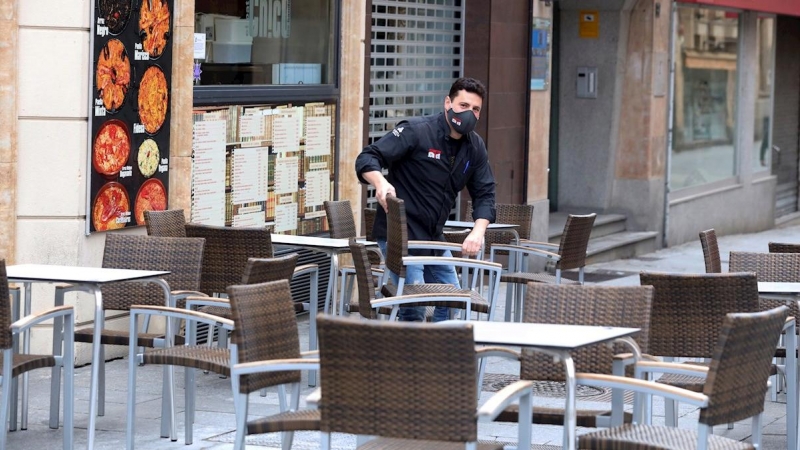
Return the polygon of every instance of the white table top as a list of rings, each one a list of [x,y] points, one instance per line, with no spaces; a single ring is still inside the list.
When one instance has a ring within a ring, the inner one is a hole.
[[[455,221],[449,220],[445,222],[445,227],[458,228],[470,228],[470,229],[474,227],[474,221]],[[487,228],[496,230],[501,229],[514,229],[519,227],[519,225],[515,224],[490,223]]]
[[[170,271],[152,271],[72,266],[37,264],[20,264],[7,267],[7,278],[13,282],[24,282],[28,281],[64,283],[90,283],[97,284],[160,277],[170,274]]]
[[[611,341],[618,338],[630,336],[641,330],[634,328],[570,325],[503,322],[469,321],[473,326],[475,344],[487,345],[506,345],[565,351],[575,350],[589,345]],[[442,324],[457,324],[466,322],[458,320],[443,321]]]
[[[322,237],[274,234],[273,234],[271,237],[273,244],[306,247],[311,247],[323,249],[349,249],[349,239],[337,239]],[[369,246],[377,245],[377,243],[363,240],[358,240],[358,242]]]
[[[800,282],[758,282],[758,289],[759,293],[788,294],[800,294]]]

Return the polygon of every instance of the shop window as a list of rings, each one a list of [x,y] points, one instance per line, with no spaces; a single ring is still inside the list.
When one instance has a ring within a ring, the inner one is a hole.
[[[674,47],[675,77],[673,115],[673,140],[671,160],[670,184],[672,191],[715,182],[736,176],[736,97],[739,38],[739,14],[729,11],[679,6],[677,12],[677,34]]]
[[[335,85],[336,75],[336,47],[339,41],[336,35],[335,18],[335,0],[195,0],[195,33],[206,33],[206,47],[205,58],[201,61],[199,85]]]
[[[755,113],[753,155],[753,162],[754,172],[770,170],[772,158],[771,144],[772,138],[773,84],[774,76],[775,20],[773,17],[759,17],[757,21],[758,29],[757,35],[756,58],[757,63]]]

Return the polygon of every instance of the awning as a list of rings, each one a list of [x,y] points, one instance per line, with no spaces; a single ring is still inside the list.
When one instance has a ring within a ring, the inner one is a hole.
[[[784,15],[796,16],[800,16],[800,0],[678,0],[685,3],[703,4],[717,6],[772,13]]]

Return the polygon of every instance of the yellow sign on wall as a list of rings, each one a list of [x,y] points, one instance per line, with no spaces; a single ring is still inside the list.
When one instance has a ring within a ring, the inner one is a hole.
[[[579,23],[579,36],[582,38],[586,38],[595,39],[599,37],[599,12],[596,10],[582,10],[578,13],[580,14]]]

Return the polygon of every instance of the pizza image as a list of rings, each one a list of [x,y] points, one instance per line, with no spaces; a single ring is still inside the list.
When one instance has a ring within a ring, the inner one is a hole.
[[[96,70],[96,85],[99,97],[102,99],[105,109],[110,112],[115,112],[119,110],[123,104],[131,81],[131,65],[127,55],[126,49],[121,41],[117,39],[111,39],[101,50],[97,63]]]
[[[102,231],[117,229],[125,227],[130,220],[130,205],[128,193],[120,183],[114,182],[109,182],[101,187],[95,199],[92,210],[92,219],[95,230]]]
[[[155,173],[158,167],[160,156],[159,147],[153,139],[146,139],[140,146],[138,152],[137,161],[140,172],[145,178],[149,178]]]
[[[139,114],[141,122],[144,126],[146,132],[150,134],[155,134],[161,127],[165,120],[167,111],[169,96],[166,79],[162,70],[157,66],[150,66],[145,72],[141,80],[139,87],[138,100]]]
[[[131,0],[100,0],[98,4],[98,15],[104,18],[107,27],[112,35],[117,35],[122,32],[130,16],[131,10]]]
[[[170,12],[166,0],[142,0],[141,4],[139,26],[141,36],[144,50],[154,59],[160,56],[166,47],[170,25]]]
[[[127,127],[124,123],[116,119],[112,119],[104,123],[100,128],[95,138],[93,149],[93,167],[99,173],[105,176],[113,176],[117,174],[123,166],[127,164],[130,152],[130,139]]]
[[[167,195],[164,186],[160,180],[153,178],[144,182],[140,188],[136,196],[134,210],[135,218],[137,225],[145,225],[144,211],[162,211],[167,209]]]

